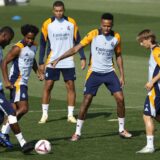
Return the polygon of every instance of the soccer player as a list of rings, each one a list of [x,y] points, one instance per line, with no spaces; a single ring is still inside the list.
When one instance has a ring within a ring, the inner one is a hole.
[[[150,49],[149,68],[148,77],[148,81],[145,86],[148,92],[144,105],[144,107],[143,118],[146,130],[146,138],[147,142],[146,146],[139,151],[136,152],[139,153],[152,153],[155,151],[154,146],[154,124],[153,119],[155,119],[160,122],[160,77],[160,48],[156,41],[156,37],[154,33],[150,30],[149,29],[145,29],[138,34],[137,39],[141,46],[145,47],[146,49]]]
[[[4,80],[4,84],[7,89],[10,89],[10,96],[11,102],[15,109],[18,120],[25,114],[27,113],[29,108],[28,99],[28,80],[32,69],[32,67],[35,72],[40,80],[44,79],[43,78],[43,75],[39,73],[37,65],[35,58],[36,50],[37,52],[37,47],[34,41],[35,38],[39,31],[39,30],[36,26],[28,24],[21,26],[21,32],[24,37],[23,38],[23,39],[13,46],[4,59],[2,65],[2,71]],[[1,130],[3,134],[8,135],[10,131],[10,127],[9,123],[6,123],[6,125],[3,125],[2,130]],[[12,65],[10,71],[10,75],[8,75],[8,66],[11,61]]]
[[[22,153],[23,151],[25,153],[30,151],[34,148],[32,144],[31,143],[27,143],[22,134],[19,126],[17,120],[16,114],[14,110],[12,105],[6,100],[3,90],[2,83],[0,80],[0,124],[2,124],[4,119],[4,115],[6,115],[8,118],[8,122],[18,141],[22,149]],[[12,40],[14,36],[14,32],[11,27],[6,26],[0,29],[0,68],[1,66],[3,54],[2,49],[4,49],[8,44],[9,46],[10,41]],[[0,143],[9,148],[12,148],[13,146],[8,140],[4,134],[0,133]]]
[[[124,138],[129,138],[133,136],[124,128],[125,120],[125,107],[124,98],[122,90],[125,82],[124,77],[123,61],[121,53],[121,39],[119,33],[112,30],[113,24],[113,15],[109,13],[104,13],[101,18],[101,25],[100,29],[95,29],[91,31],[83,38],[79,44],[69,50],[52,63],[54,67],[60,60],[73,55],[80,49],[84,47],[89,44],[91,45],[91,53],[90,64],[86,78],[84,90],[84,98],[82,104],[81,104],[77,122],[76,131],[74,135],[72,136],[71,141],[78,141],[81,135],[81,131],[87,111],[91,103],[93,98],[96,94],[99,87],[103,84],[108,88],[114,97],[116,101],[117,105],[117,112],[119,124],[119,135]],[[120,74],[120,81],[115,73],[113,66],[113,56],[115,52],[116,60]]]
[[[48,116],[49,103],[51,98],[51,91],[54,85],[55,81],[58,81],[60,77],[60,73],[62,73],[67,91],[68,113],[68,121],[72,123],[76,123],[76,120],[73,114],[74,109],[75,105],[75,101],[76,97],[74,80],[76,79],[75,69],[75,65],[73,60],[73,56],[66,59],[62,61],[57,64],[56,68],[53,68],[51,64],[50,63],[54,60],[60,56],[66,51],[71,48],[76,44],[80,43],[80,37],[77,25],[74,19],[70,17],[66,17],[64,14],[65,10],[64,3],[61,1],[57,1],[53,3],[53,17],[50,18],[43,22],[42,29],[40,44],[40,51],[39,64],[42,72],[43,74],[45,69],[45,82],[43,91],[42,102],[42,116],[39,122],[40,123],[46,123]],[[84,69],[86,64],[86,62],[84,52],[82,48],[79,53],[80,53],[81,59],[81,68]],[[48,56],[45,64],[44,63],[45,50],[46,46],[47,42],[49,46],[47,52]]]

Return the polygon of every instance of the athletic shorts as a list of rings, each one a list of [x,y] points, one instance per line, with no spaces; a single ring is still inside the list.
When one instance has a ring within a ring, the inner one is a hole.
[[[73,81],[76,80],[75,68],[51,68],[47,67],[45,73],[45,80],[51,80],[56,81],[60,79],[60,73],[62,73],[64,81],[73,80]]]
[[[14,88],[11,90],[10,95],[10,99],[11,103],[13,103],[21,101],[28,101],[28,87],[25,85],[22,85],[18,86],[15,87],[14,85]]]
[[[98,90],[98,89],[102,84],[106,84],[104,85],[110,90],[111,94],[115,93],[116,92],[122,91],[119,80],[117,76],[113,70],[112,72],[101,74],[103,73],[92,72],[89,77],[86,81],[84,89],[84,95],[89,94],[94,95],[92,96],[96,96],[96,94]]]
[[[157,117],[155,116],[160,115],[160,97],[158,96],[157,96],[153,99],[151,98],[153,97],[148,95],[146,98],[144,106],[144,113],[143,111],[144,115],[152,116],[150,117]]]
[[[2,89],[0,92],[0,114],[1,118],[0,119],[2,120],[5,114],[6,115],[8,116],[9,115],[15,115],[15,112],[11,104],[6,98]]]

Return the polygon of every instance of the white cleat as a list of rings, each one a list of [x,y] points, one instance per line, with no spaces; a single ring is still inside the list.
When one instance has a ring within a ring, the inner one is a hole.
[[[146,146],[145,147],[135,153],[151,153],[155,152],[155,151],[154,147],[151,148]]]
[[[48,115],[43,115],[39,122],[37,123],[42,124],[46,123],[48,119]]]
[[[123,138],[131,138],[132,136],[133,135],[126,130],[121,131],[123,132],[119,132],[120,137]]]
[[[67,121],[71,123],[76,123],[77,121],[75,117],[73,116],[68,116],[68,117]]]

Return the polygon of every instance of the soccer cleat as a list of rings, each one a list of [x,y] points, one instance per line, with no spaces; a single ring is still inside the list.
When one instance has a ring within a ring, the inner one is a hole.
[[[5,147],[9,148],[13,148],[13,144],[11,143],[9,139],[9,135],[2,134],[0,131],[0,144]]]
[[[42,115],[42,116],[39,122],[37,123],[41,124],[46,123],[48,119],[48,115]]]
[[[133,135],[126,130],[121,131],[123,132],[119,132],[120,137],[123,138],[131,138],[132,136]]]
[[[76,123],[77,121],[75,117],[73,116],[68,116],[68,117],[67,121],[71,123]]]
[[[31,152],[34,148],[34,145],[31,143],[25,143],[21,149],[24,154],[27,153]]]
[[[74,134],[73,134],[70,140],[70,141],[75,142],[73,141],[78,141],[80,139],[80,135]]]
[[[150,147],[152,148],[146,146],[145,147],[135,153],[153,153],[155,151],[154,147]]]

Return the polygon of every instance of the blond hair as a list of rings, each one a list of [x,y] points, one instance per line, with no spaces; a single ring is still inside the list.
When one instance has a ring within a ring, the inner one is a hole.
[[[137,35],[137,38],[136,38],[138,42],[143,42],[141,41],[146,40],[151,39],[151,43],[154,44],[156,44],[156,37],[154,33],[149,29],[146,29],[142,31]]]

